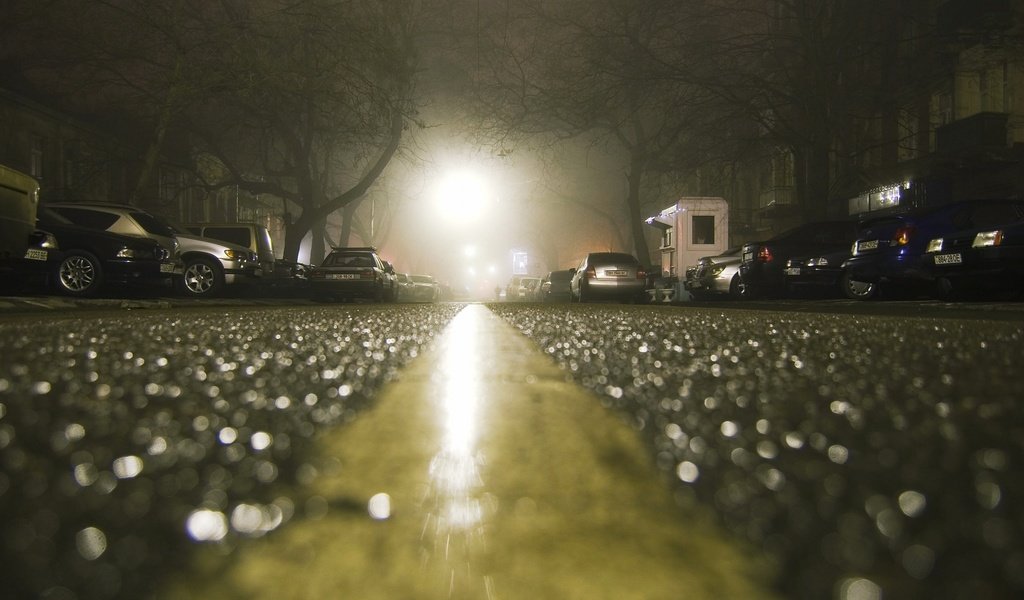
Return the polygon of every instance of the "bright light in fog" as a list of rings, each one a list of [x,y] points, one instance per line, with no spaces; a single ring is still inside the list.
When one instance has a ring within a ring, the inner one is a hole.
[[[489,193],[485,182],[482,177],[475,173],[467,170],[461,170],[449,173],[440,181],[434,195],[434,204],[439,215],[446,221],[459,224],[473,222],[480,218],[486,205]]]
[[[468,258],[473,258],[476,254],[476,246],[468,245],[463,248],[464,255]]]

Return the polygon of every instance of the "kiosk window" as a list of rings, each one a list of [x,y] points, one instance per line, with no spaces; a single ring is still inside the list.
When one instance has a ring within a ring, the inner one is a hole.
[[[704,245],[710,245],[715,244],[715,238],[714,215],[706,216],[692,216],[692,240],[693,244]]]

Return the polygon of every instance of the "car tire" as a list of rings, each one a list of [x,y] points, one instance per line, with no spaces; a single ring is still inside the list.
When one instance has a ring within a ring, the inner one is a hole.
[[[728,296],[734,299],[742,299],[744,296],[744,286],[738,273],[731,278]]]
[[[845,297],[856,300],[868,300],[874,298],[878,292],[878,284],[874,282],[865,282],[856,280],[851,277],[849,273],[843,272],[840,278],[840,286]]]
[[[179,289],[183,294],[193,297],[208,297],[220,294],[225,286],[224,277],[221,267],[215,260],[205,257],[186,258],[183,275],[179,280]]]
[[[578,303],[584,303],[588,302],[589,296],[585,286],[582,283],[579,287],[578,298]]]
[[[65,294],[77,297],[89,297],[97,295],[102,284],[104,275],[101,263],[95,255],[86,251],[78,250],[73,250],[66,253],[57,267],[54,278],[59,290]]]

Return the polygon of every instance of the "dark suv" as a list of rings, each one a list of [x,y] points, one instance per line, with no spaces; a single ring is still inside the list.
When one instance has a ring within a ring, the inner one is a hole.
[[[988,199],[968,200],[891,215],[865,222],[852,249],[852,255],[844,264],[844,290],[850,298],[866,300],[876,296],[881,288],[889,286],[918,291],[933,292],[936,281],[933,269],[933,255],[926,253],[930,241],[955,232],[997,226],[1020,219],[1024,212],[1024,200]]]
[[[380,302],[391,302],[397,299],[398,284],[396,274],[390,264],[382,259],[375,248],[369,247],[334,248],[320,265],[311,270],[309,278],[310,290],[315,298],[325,300],[343,299],[348,300],[359,298]]]

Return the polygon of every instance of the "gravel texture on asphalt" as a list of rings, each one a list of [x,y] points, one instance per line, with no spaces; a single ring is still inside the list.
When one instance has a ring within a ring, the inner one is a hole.
[[[0,581],[0,597],[49,599],[142,598],[185,561],[193,542],[211,541],[227,552],[240,539],[263,536],[304,511],[323,511],[321,503],[289,494],[317,476],[319,465],[307,460],[307,451],[317,434],[352,419],[370,404],[374,392],[428,345],[461,308],[460,304],[356,306],[218,312],[214,310],[56,320],[30,317],[0,326]]]
[[[580,384],[598,394],[604,405],[621,413],[646,440],[658,463],[674,483],[680,503],[709,505],[731,531],[760,547],[778,563],[778,587],[789,598],[861,600],[884,598],[1018,598],[1024,595],[1024,382],[1018,370],[1024,365],[1024,331],[1018,323],[921,319],[668,307],[489,304],[491,309],[523,332]]]

